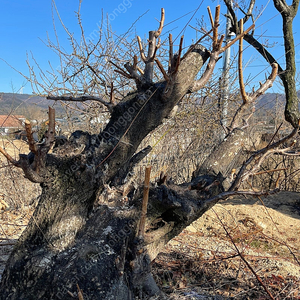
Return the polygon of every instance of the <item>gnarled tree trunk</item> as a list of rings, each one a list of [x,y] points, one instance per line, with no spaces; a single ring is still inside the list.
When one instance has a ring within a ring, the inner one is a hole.
[[[16,162],[1,150],[11,162],[24,170],[25,175],[31,180],[42,184],[42,195],[28,226],[17,243],[9,259],[1,281],[1,300],[75,299],[81,288],[85,299],[125,300],[144,295],[151,296],[161,294],[151,275],[150,262],[167,242],[221,199],[228,196],[224,191],[223,183],[238,160],[241,147],[247,137],[243,130],[233,129],[225,139],[195,172],[192,183],[179,186],[162,186],[151,188],[144,240],[137,238],[137,228],[140,220],[141,202],[141,195],[139,191],[125,199],[119,193],[113,197],[104,197],[108,183],[121,184],[131,167],[149,152],[149,147],[139,153],[135,154],[144,137],[161,124],[180,100],[188,93],[200,89],[208,80],[221,53],[225,50],[222,46],[222,37],[218,40],[218,16],[213,26],[213,49],[210,54],[203,46],[193,45],[184,56],[175,55],[170,51],[170,67],[168,72],[164,74],[165,80],[156,84],[152,82],[153,63],[155,59],[155,44],[162,28],[162,23],[158,31],[150,33],[151,39],[148,57],[142,57],[146,65],[144,74],[138,75],[136,67],[136,58],[133,65],[125,64],[128,73],[122,72],[136,81],[137,89],[128,95],[116,106],[108,105],[111,112],[111,118],[105,129],[96,136],[80,131],[75,131],[67,142],[54,148],[53,154],[47,154],[54,139],[54,119],[50,120],[49,131],[46,135],[46,144],[37,146],[32,142],[30,127],[26,128],[32,154],[20,157],[20,161]],[[199,81],[194,80],[208,57],[209,61],[206,70]],[[269,79],[271,84],[276,76]],[[235,39],[239,39],[245,32]]]

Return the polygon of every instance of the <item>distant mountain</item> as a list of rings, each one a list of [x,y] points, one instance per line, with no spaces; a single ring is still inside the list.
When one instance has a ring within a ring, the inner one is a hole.
[[[2,93],[0,93],[0,114],[14,114],[23,115],[27,118],[31,119],[40,117],[47,112],[48,106],[53,104],[53,101],[48,100],[44,97],[37,96],[26,94]],[[62,111],[60,105],[57,105],[56,109],[58,113]]]
[[[45,97],[35,96],[27,94],[23,94],[5,93],[0,93],[0,104],[2,109],[3,106],[7,106],[12,107],[10,106],[16,107],[19,105],[37,105],[43,108],[46,108],[49,104],[49,102]]]
[[[11,113],[16,114],[23,115],[28,118],[36,118],[36,115],[44,114],[48,111],[48,106],[53,104],[53,101],[48,100],[44,97],[37,96],[26,94],[0,93],[0,114],[9,114]],[[258,98],[256,107],[265,110],[272,110],[276,108],[279,109],[283,108],[285,105],[285,95],[277,93],[267,93]],[[55,106],[57,112],[57,116],[65,112],[59,104]],[[298,93],[298,97],[300,97],[300,90]]]
[[[279,106],[283,106],[285,103],[285,96],[284,94],[274,93],[266,93],[264,94],[258,98],[257,105],[258,107],[266,109],[272,109],[276,107],[276,105]]]
[[[258,106],[267,109],[271,109],[276,107],[276,105],[280,107],[284,107],[286,99],[284,94],[274,93],[265,93],[265,94],[259,97],[258,100]],[[299,99],[300,97],[300,91],[297,92],[298,98]]]

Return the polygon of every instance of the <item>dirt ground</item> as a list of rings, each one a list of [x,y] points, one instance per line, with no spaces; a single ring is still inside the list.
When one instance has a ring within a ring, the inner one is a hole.
[[[27,143],[21,140],[13,140],[1,139],[0,137],[0,147],[2,148],[15,159],[18,159],[19,153],[25,153],[25,154],[29,152]],[[0,158],[0,162],[3,161],[7,160],[1,155]]]
[[[233,198],[218,204],[201,218],[188,227],[177,237],[170,241],[164,252],[160,254],[153,265],[157,280],[164,291],[171,293],[173,299],[270,299],[266,290],[276,299],[300,299],[300,194],[291,192],[281,192],[277,194],[262,198]],[[212,298],[206,298],[209,293]]]

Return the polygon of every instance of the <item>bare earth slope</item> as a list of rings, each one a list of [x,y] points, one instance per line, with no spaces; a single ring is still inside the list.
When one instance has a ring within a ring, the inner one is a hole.
[[[268,299],[266,292],[255,276],[259,277],[266,289],[277,299],[300,299],[300,194],[291,192],[281,192],[275,195],[260,199],[239,197],[231,199],[215,206],[212,210],[208,211],[203,217],[196,221],[168,244],[166,251],[159,256],[153,266],[161,285],[166,291],[173,292],[173,299],[198,299],[204,292],[215,296],[208,299]],[[238,252],[240,252],[244,259],[248,262],[249,266],[239,257]],[[222,295],[222,298],[216,298],[216,295]]]

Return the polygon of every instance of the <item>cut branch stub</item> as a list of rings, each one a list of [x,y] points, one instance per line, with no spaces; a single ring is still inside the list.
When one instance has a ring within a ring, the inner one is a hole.
[[[218,28],[219,24],[220,10],[220,6],[219,4],[216,8],[215,13],[215,19],[213,23],[213,50],[219,50],[220,48],[220,43],[218,43]],[[210,13],[210,10],[209,11]]]
[[[49,107],[49,111],[48,115],[49,119],[48,130],[45,134],[46,140],[45,146],[51,148],[51,147],[55,141],[55,109]]]
[[[240,89],[244,105],[248,100],[248,97],[245,91],[245,88],[243,78],[242,61],[243,43],[243,37],[241,37],[239,41],[239,49],[238,62],[239,80]],[[240,22],[240,28],[241,34],[243,31],[243,19],[241,19]]]
[[[41,144],[36,144],[32,136],[32,130],[30,122],[26,119],[25,126],[26,132],[29,144],[29,149],[34,155],[32,160],[30,159],[30,155],[20,154],[18,161],[14,160],[5,150],[0,147],[0,151],[8,160],[10,162],[17,167],[22,168],[25,176],[27,178],[31,181],[36,183],[40,183],[45,181],[44,175],[45,175],[46,158],[47,154],[53,145],[55,141],[55,109],[49,107],[49,113],[48,130],[45,134],[45,139]]]
[[[137,36],[140,53],[140,55],[142,60],[145,64],[145,68],[143,74],[143,76],[146,82],[152,83],[153,77],[154,64],[156,53],[158,49],[160,46],[160,41],[159,39],[157,44],[157,41],[162,31],[164,23],[165,17],[165,12],[163,8],[161,10],[161,17],[160,24],[158,30],[149,32],[148,45],[148,50],[147,57],[146,57],[142,44],[141,39],[138,35],[138,38]]]
[[[173,44],[172,35],[170,32],[169,37],[169,55],[168,70],[169,74],[171,72],[171,68],[174,54],[173,53]]]
[[[138,36],[137,37],[138,43],[140,52],[141,58],[143,61],[144,62],[146,63],[147,60],[143,49],[141,38]]]
[[[38,148],[36,143],[33,137],[33,134],[31,124],[29,120],[25,120],[25,126],[26,134],[29,146],[29,150],[35,154],[37,153]]]
[[[162,31],[164,23],[165,17],[165,12],[164,8],[161,8],[161,19],[160,24],[158,29],[155,33],[155,37],[158,38]]]

